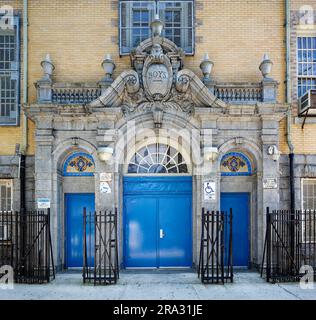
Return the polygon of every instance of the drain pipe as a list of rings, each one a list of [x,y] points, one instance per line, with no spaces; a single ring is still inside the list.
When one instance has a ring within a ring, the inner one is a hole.
[[[26,115],[23,111],[22,117],[23,121],[22,128],[22,144],[20,152],[20,205],[21,211],[24,211],[26,207],[25,194],[25,182],[26,176],[25,172],[26,166],[26,154],[28,146],[28,120]],[[23,100],[22,102],[23,106],[26,106],[28,102],[28,0],[23,0]]]
[[[294,146],[292,142],[291,132],[292,126],[292,120],[291,91],[290,64],[290,25],[291,21],[290,20],[290,11],[291,9],[290,4],[290,0],[285,0],[286,14],[286,24],[285,22],[286,28],[286,98],[288,105],[289,103],[289,108],[287,112],[287,142],[289,149],[289,156],[290,178],[290,207],[291,211],[295,210],[295,199],[294,176]]]
[[[285,0],[286,10],[286,97],[289,108],[287,112],[287,142],[289,149],[289,167],[290,180],[289,178],[290,186],[290,242],[290,256],[292,257],[291,262],[291,273],[295,274],[294,266],[295,252],[294,233],[295,235],[295,202],[294,163],[294,146],[292,142],[291,134],[292,122],[292,104],[291,93],[290,62],[290,26],[291,22],[290,11],[290,0]]]

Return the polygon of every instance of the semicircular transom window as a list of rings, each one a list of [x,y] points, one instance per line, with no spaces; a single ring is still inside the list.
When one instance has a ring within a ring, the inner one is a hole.
[[[238,152],[231,152],[224,155],[221,161],[221,165],[220,167],[222,176],[248,176],[252,175],[252,170],[251,163],[247,156],[242,153]]]
[[[128,173],[141,174],[181,174],[188,173],[188,169],[187,165],[184,160],[182,154],[172,147],[165,144],[155,143],[157,144],[151,144],[144,147],[137,151],[132,158],[128,166]]]
[[[94,161],[91,155],[88,154],[83,152],[78,152],[70,155],[66,160],[64,164],[63,171],[63,175],[66,176],[93,176],[95,171],[95,166]]]

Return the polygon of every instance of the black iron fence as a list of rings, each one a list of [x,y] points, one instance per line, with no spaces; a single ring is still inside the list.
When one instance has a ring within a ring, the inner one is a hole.
[[[43,211],[15,212],[0,212],[0,266],[8,265],[12,267],[14,272],[14,281],[18,283],[46,283],[53,279],[55,274],[50,229],[50,215],[49,210],[47,212]]]
[[[232,246],[233,242],[232,235],[232,227],[233,215],[231,209],[229,213],[221,211],[206,211],[203,207],[202,212],[202,228],[201,239],[200,256],[198,270],[198,274],[201,279],[202,283],[210,284],[211,283],[224,283],[228,281],[233,282],[233,267]]]
[[[84,242],[83,255],[84,259],[83,266],[83,283],[89,282],[95,285],[99,284],[102,285],[115,284],[119,276],[118,254],[117,241],[117,210],[113,211],[109,210],[102,212],[87,212],[84,207],[83,215],[84,219],[83,224],[84,222]]]
[[[306,268],[302,266],[308,266],[313,269],[314,279],[316,280],[316,210],[297,210],[293,211],[287,210],[277,210],[271,211],[267,207],[266,220],[266,233],[261,271],[261,276],[265,275],[267,282],[299,281],[305,273]]]

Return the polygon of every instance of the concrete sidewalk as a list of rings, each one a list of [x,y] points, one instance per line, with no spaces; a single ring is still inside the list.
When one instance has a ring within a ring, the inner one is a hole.
[[[257,272],[245,271],[236,272],[234,283],[222,285],[203,285],[197,277],[196,273],[190,272],[152,271],[133,272],[129,271],[122,271],[117,285],[107,286],[103,286],[83,285],[80,273],[59,273],[54,281],[45,285],[27,285],[15,284],[13,290],[0,290],[0,299],[22,299],[33,300],[64,299],[68,300],[75,299],[85,300],[94,299],[109,299],[113,300],[122,299],[150,300],[159,299],[177,299],[181,300],[194,299],[219,300],[224,299],[257,299],[261,300],[316,299],[316,284],[314,290],[305,290],[301,289],[298,283],[269,284],[264,281]]]

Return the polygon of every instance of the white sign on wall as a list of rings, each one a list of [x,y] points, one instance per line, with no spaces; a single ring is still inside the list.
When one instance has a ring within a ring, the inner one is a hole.
[[[107,193],[107,194],[111,193],[111,188],[108,183],[109,182],[100,182],[100,192],[103,193]]]
[[[213,181],[208,181],[204,182],[203,190],[204,194],[204,199],[205,201],[209,201],[212,200],[212,201],[216,200],[216,183]]]
[[[38,198],[37,203],[38,210],[39,209],[46,209],[50,208],[50,199],[48,198]]]
[[[275,178],[264,178],[263,181],[263,188],[266,189],[277,189],[277,179]]]
[[[111,182],[112,180],[112,175],[111,173],[107,173],[103,172],[104,173],[100,173],[100,181],[103,182]]]

